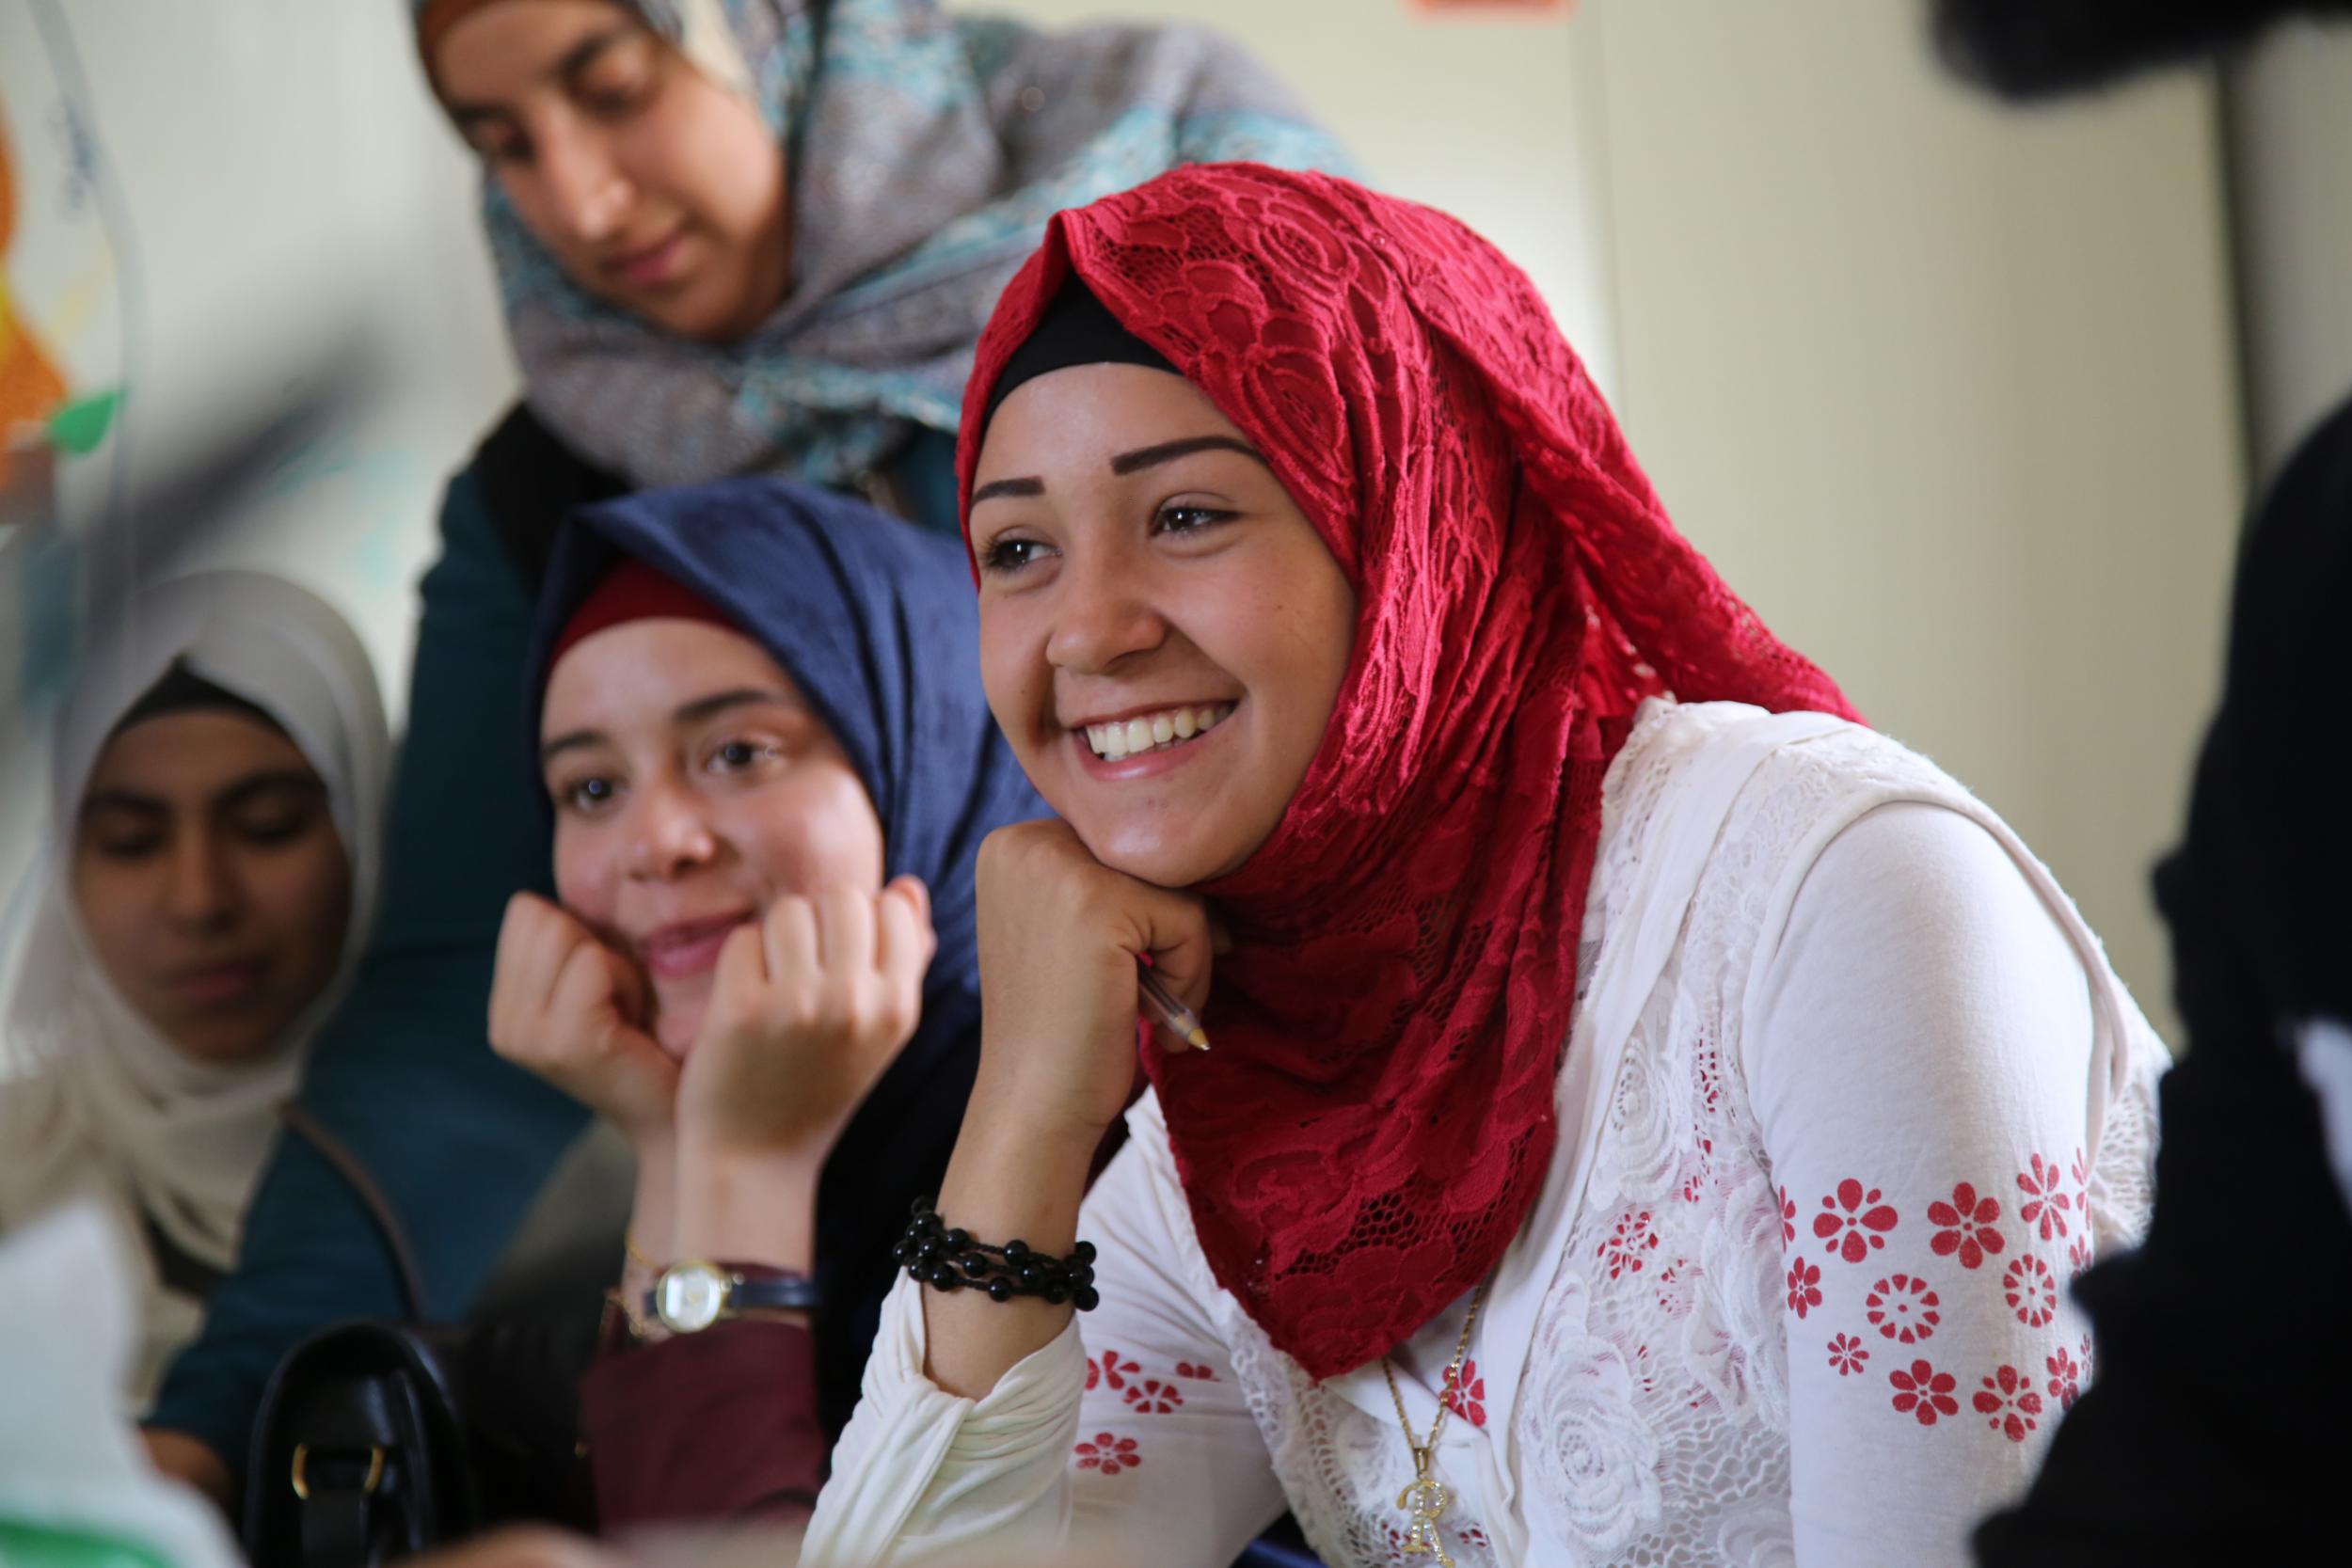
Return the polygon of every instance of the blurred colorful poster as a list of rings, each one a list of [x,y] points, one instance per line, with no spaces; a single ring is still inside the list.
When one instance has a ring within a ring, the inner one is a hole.
[[[124,275],[121,247],[110,223],[100,144],[71,58],[60,59],[40,1],[0,8],[0,521],[22,527],[54,520],[57,467],[96,457],[115,432],[124,377]]]
[[[0,6],[0,749],[25,759],[38,721],[58,695],[71,668],[81,596],[76,547],[63,498],[71,492],[119,497],[120,412],[126,374],[126,273],[119,214],[70,37],[52,0]]]
[[[65,498],[77,491],[99,499],[86,513],[98,517],[119,501],[122,463],[120,409],[126,375],[126,300],[129,296],[119,191],[114,191],[70,38],[55,0],[16,0],[0,6],[0,792],[20,804],[44,799],[39,784],[42,723],[71,675],[83,597],[78,542]],[[26,836],[44,813],[19,809],[0,844],[0,936],[18,926]]]

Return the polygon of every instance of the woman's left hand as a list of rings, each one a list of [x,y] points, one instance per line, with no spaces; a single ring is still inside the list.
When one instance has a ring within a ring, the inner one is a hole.
[[[927,891],[919,879],[902,876],[877,895],[844,890],[776,900],[760,921],[734,932],[721,951],[710,1001],[682,1073],[676,1117],[681,1157],[745,1157],[820,1164],[861,1102],[914,1032],[919,1018],[923,982],[936,946]]]

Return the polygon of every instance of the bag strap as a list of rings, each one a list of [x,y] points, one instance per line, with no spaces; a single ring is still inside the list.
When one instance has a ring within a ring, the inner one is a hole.
[[[300,1104],[289,1101],[278,1107],[278,1116],[288,1131],[305,1141],[350,1185],[374,1224],[393,1263],[404,1303],[403,1316],[413,1323],[424,1321],[426,1294],[422,1275],[396,1211],[356,1155]]]
[[[302,1563],[305,1568],[369,1568],[382,1554],[373,1537],[375,1510],[373,1486],[345,1486],[326,1490],[310,1488],[299,1508]]]

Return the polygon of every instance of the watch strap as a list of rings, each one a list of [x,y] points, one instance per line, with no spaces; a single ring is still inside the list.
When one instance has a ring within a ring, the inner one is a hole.
[[[728,1295],[727,1311],[785,1311],[814,1312],[821,1307],[821,1295],[815,1277],[791,1271],[755,1265],[731,1265],[723,1263],[718,1266],[733,1275],[735,1282]]]

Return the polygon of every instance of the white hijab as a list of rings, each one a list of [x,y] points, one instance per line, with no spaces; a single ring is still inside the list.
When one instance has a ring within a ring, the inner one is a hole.
[[[275,1108],[294,1093],[310,1040],[342,997],[366,942],[378,882],[389,740],[372,665],[351,628],[318,597],[278,578],[223,571],[166,582],[131,601],[123,631],[96,651],[59,717],[52,757],[48,855],[34,874],[44,884],[0,1023],[0,1229],[12,1228],[78,1190],[97,1187],[136,1237],[142,1214],[184,1254],[218,1270],[234,1263],[244,1212],[276,1132]],[[71,891],[71,866],[81,800],[90,773],[120,719],[176,663],[269,713],[325,783],[332,822],[350,863],[353,906],[332,983],[269,1053],[251,1062],[217,1064],[190,1059],[163,1037],[116,990],[88,947]],[[169,1297],[150,1267],[145,1305],[150,1344],[136,1383],[150,1383],[172,1339],[194,1333],[194,1304]]]

